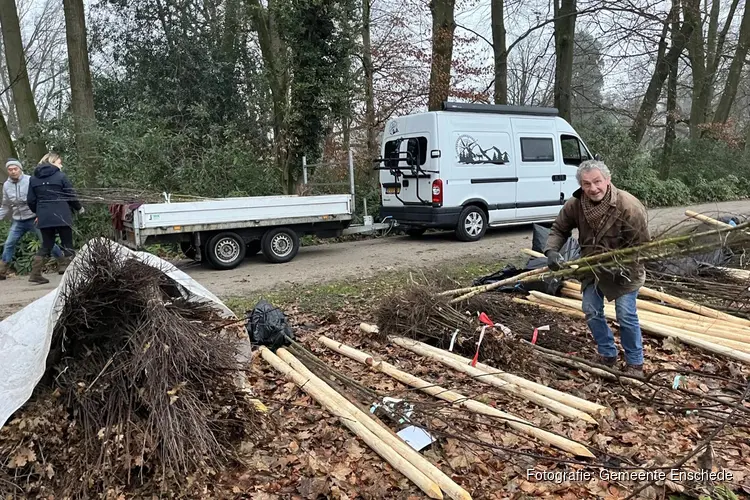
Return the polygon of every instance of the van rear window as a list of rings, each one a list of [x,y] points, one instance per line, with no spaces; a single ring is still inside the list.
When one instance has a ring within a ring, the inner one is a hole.
[[[395,168],[398,164],[398,158],[405,166],[407,163],[407,159],[415,160],[418,159],[420,167],[426,163],[427,155],[427,137],[414,137],[412,138],[406,138],[398,139],[386,142],[384,149],[384,157],[389,160],[384,163],[389,168]],[[406,151],[404,152],[402,147],[403,141],[408,141],[406,145]]]
[[[550,138],[521,138],[521,142],[522,162],[547,162],[554,161],[554,155],[553,140]]]

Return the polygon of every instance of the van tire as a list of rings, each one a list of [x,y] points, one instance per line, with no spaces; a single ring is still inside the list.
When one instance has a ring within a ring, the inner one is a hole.
[[[221,232],[211,237],[206,244],[205,253],[205,257],[214,269],[226,270],[235,268],[243,261],[246,255],[246,245],[242,237],[236,233],[232,232]]]
[[[280,227],[269,230],[265,233],[262,239],[262,250],[263,254],[268,261],[272,263],[283,263],[291,261],[299,251],[300,244],[298,235],[293,229],[285,227]]]
[[[478,206],[473,205],[465,206],[460,214],[457,226],[455,231],[457,239],[461,241],[468,242],[477,241],[483,237],[486,232],[488,224],[488,218],[486,212]]]

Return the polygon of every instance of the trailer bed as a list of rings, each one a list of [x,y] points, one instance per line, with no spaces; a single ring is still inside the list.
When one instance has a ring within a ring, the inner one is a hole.
[[[300,196],[294,195],[234,198],[189,202],[145,204],[134,210],[132,221],[134,228],[147,232],[150,228],[157,230],[178,227],[200,226],[204,227],[219,224],[226,228],[238,223],[248,223],[252,226],[263,225],[261,221],[290,223],[287,221],[299,218],[310,220],[320,218],[327,220],[335,219],[339,220],[351,219],[353,210],[351,194],[338,195]]]

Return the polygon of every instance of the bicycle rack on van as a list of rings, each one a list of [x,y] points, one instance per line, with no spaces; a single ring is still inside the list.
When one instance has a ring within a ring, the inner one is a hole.
[[[372,170],[388,170],[394,177],[394,183],[383,183],[383,187],[388,188],[393,187],[395,196],[402,204],[409,204],[401,199],[399,195],[402,184],[399,178],[404,175],[405,168],[398,166],[404,160],[408,166],[408,172],[416,178],[416,197],[422,204],[431,205],[432,203],[431,199],[428,201],[422,199],[419,193],[419,177],[429,177],[429,173],[437,173],[436,171],[424,170],[419,164],[420,152],[418,142],[416,156],[408,151],[404,152],[397,151],[399,150],[401,142],[406,139],[399,139],[396,148],[397,154],[386,158],[377,158],[372,161],[377,164]],[[388,165],[395,162],[395,166]]]

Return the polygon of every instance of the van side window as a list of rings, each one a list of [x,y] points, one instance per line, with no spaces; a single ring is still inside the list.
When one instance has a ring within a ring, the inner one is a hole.
[[[402,165],[407,165],[407,158],[414,160],[418,159],[420,167],[426,163],[427,155],[427,137],[415,137],[413,138],[402,138],[386,142],[384,149],[384,156],[387,160],[384,165],[389,168],[395,168],[399,163],[397,159],[401,159]],[[402,143],[407,140],[406,152],[402,151]]]
[[[578,166],[582,162],[590,158],[585,149],[577,137],[568,135],[561,135],[561,144],[563,156],[563,162],[568,165]]]
[[[552,139],[544,138],[521,138],[521,142],[522,162],[549,162],[554,161],[554,151]]]

